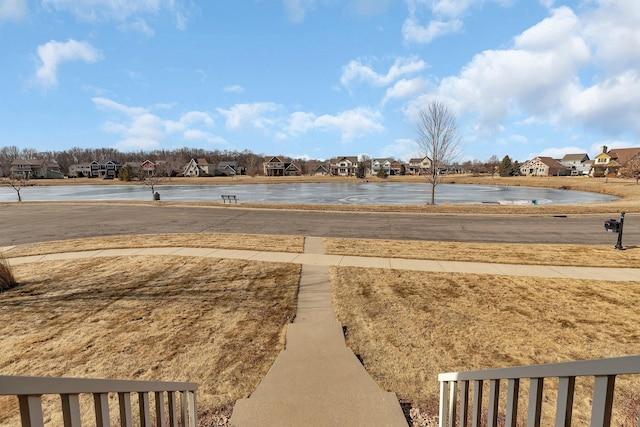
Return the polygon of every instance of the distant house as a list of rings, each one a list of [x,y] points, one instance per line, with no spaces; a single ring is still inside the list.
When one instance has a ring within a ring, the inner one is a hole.
[[[607,151],[607,146],[601,146],[601,153],[595,157],[591,175],[595,177],[612,176],[616,176],[620,168],[625,165],[630,160],[640,153],[640,147],[632,148],[614,149]]]
[[[216,170],[216,175],[228,176],[243,175],[246,173],[244,168],[238,165],[237,161],[220,161]]]
[[[528,176],[565,176],[569,173],[569,169],[558,161],[549,157],[540,156],[521,164],[520,171],[521,175]]]
[[[338,157],[330,160],[330,174],[336,176],[354,176],[358,167],[358,160],[357,156],[344,156],[342,157]]]
[[[17,159],[12,161],[10,169],[10,176],[16,178],[22,178],[27,179],[31,178],[42,179],[60,179],[64,178],[64,174],[61,171],[58,163],[53,160],[39,159]]]
[[[94,178],[113,179],[117,177],[119,171],[123,165],[112,160],[108,159],[102,159],[98,161],[92,161],[90,164],[90,177]]]
[[[409,164],[407,169],[407,173],[413,175],[421,175],[426,173],[430,170],[431,166],[431,159],[428,157],[424,157],[422,158],[412,158],[409,160]]]
[[[202,158],[198,158],[197,160],[192,158],[183,168],[183,176],[189,177],[211,176],[215,175],[215,165],[209,163],[206,159]]]
[[[81,163],[79,164],[74,164],[69,166],[68,176],[74,178],[79,178],[84,177],[86,178],[91,177],[91,163]]]
[[[386,158],[375,158],[371,160],[371,175],[377,175],[381,169],[386,171],[387,175],[391,175],[391,164],[394,159]]]
[[[397,160],[393,160],[390,164],[390,175],[401,175],[403,168],[403,164]]]
[[[560,163],[570,170],[569,174],[572,176],[586,176],[590,173],[593,163],[590,159],[587,153],[579,153],[577,154],[568,154],[563,157],[560,161]]]
[[[264,176],[296,176],[301,175],[302,170],[301,170],[300,166],[292,162],[288,162],[284,161],[278,157],[274,156],[275,157],[267,157],[263,163]]]
[[[327,167],[322,164],[319,164],[313,171],[313,175],[318,176],[325,176],[329,174]]]

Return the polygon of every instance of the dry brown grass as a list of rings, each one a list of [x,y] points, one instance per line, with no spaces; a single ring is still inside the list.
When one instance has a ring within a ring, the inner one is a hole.
[[[198,406],[202,410],[220,407],[248,395],[259,383],[283,347],[285,326],[294,317],[300,267],[294,265],[215,259],[158,256],[60,261],[23,265],[13,268],[20,286],[0,295],[0,373],[7,375],[38,375],[103,378],[187,381],[199,382]],[[0,401],[0,419],[7,425],[16,425],[17,399],[3,397]],[[61,425],[60,420],[53,418],[52,425]]]
[[[377,239],[324,238],[325,253],[340,255],[353,255],[373,257],[399,258],[433,260],[494,263],[537,265],[584,266],[600,267],[607,266],[640,268],[640,248],[628,248],[624,251],[613,250],[611,245],[516,244],[510,244],[422,241],[405,241]]]
[[[10,266],[5,257],[1,252],[0,254],[0,292],[6,291],[16,286],[16,281],[14,276],[12,267]]]
[[[83,251],[101,249],[144,248],[163,247],[190,247],[228,249],[235,249],[303,253],[304,237],[300,236],[209,233],[184,233],[176,234],[134,235],[95,237],[22,245],[5,252],[6,257],[14,257],[55,253]]]
[[[351,268],[332,268],[334,304],[339,321],[348,328],[348,345],[363,358],[365,367],[384,389],[395,391],[399,397],[424,407],[430,414],[437,414],[438,388],[437,373],[459,371],[637,354],[640,337],[640,327],[637,321],[637,308],[640,303],[640,282],[620,283],[558,279],[429,273]],[[585,414],[590,397],[589,385],[580,383],[576,404],[575,424],[586,425]],[[638,380],[632,386],[622,378],[617,384],[616,392],[621,399],[633,396],[632,390],[638,391]],[[555,409],[551,396],[547,396],[544,407],[547,418]],[[551,425],[549,418],[543,425]],[[528,395],[522,390],[523,400]]]

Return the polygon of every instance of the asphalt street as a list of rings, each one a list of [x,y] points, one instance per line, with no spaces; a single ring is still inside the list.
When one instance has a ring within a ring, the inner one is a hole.
[[[566,217],[549,215],[476,215],[322,212],[206,207],[185,207],[156,205],[48,204],[9,203],[0,205],[0,246],[97,236],[136,234],[181,233],[227,233],[282,234],[324,237],[376,238],[381,239],[524,243],[615,244],[618,235],[605,232],[604,221],[617,215],[571,215]],[[623,244],[627,246],[640,246],[640,215],[626,215]]]

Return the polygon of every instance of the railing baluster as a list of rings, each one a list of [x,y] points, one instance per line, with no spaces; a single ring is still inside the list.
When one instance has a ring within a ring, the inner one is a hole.
[[[613,374],[608,376],[596,376],[595,380],[594,389],[592,408],[591,427],[609,427],[611,422],[611,415],[615,381],[615,377]]]
[[[560,377],[558,386],[557,407],[556,412],[555,427],[570,427],[572,418],[573,401],[575,385],[575,377]]]
[[[190,427],[197,427],[198,424],[197,411],[196,393],[193,391],[188,391],[189,395],[189,409],[191,416],[190,415],[190,420],[191,422]]]
[[[518,408],[519,388],[520,379],[508,379],[507,397],[506,416],[505,423],[505,427],[516,427],[517,421]]]
[[[446,420],[446,416],[448,413],[448,399],[449,395],[448,391],[449,383],[448,381],[444,381],[440,383],[440,392],[439,415],[439,427],[446,427],[447,423]]]
[[[171,427],[178,427],[178,411],[176,405],[176,397],[174,391],[169,391],[168,394],[169,421]]]
[[[468,423],[468,410],[469,388],[469,381],[461,381],[460,388],[460,416],[459,427],[467,427]]]
[[[500,380],[490,380],[489,404],[488,405],[488,427],[497,427],[498,410],[499,396],[500,384]]]
[[[126,392],[121,392],[117,394],[119,398],[119,403],[120,419],[121,427],[133,427],[133,422],[131,401],[131,397],[130,393]]]
[[[474,393],[473,410],[472,427],[481,427],[482,402],[483,386],[483,380],[475,380],[474,383]]]
[[[19,395],[19,403],[22,422],[22,427],[43,427],[44,425],[42,410],[41,395]]]
[[[180,395],[181,397],[181,420],[182,426],[187,426],[188,416],[188,410],[187,395],[186,397],[187,392],[186,391],[182,391]]]
[[[65,427],[81,427],[81,419],[79,401],[79,394],[62,394],[61,397],[62,402],[63,422]]]
[[[97,427],[110,427],[109,409],[108,402],[108,393],[94,393],[93,395],[94,401],[96,424]]]
[[[139,401],[140,423],[141,427],[151,427],[150,413],[149,406],[149,394],[146,392],[138,392]]]
[[[166,421],[164,409],[164,392],[155,392],[156,412],[156,423],[157,427],[166,427]]]
[[[543,378],[530,378],[530,385],[528,409],[527,423],[527,427],[540,427],[540,423],[542,403],[542,399],[544,380]]]
[[[456,419],[457,392],[457,382],[455,381],[450,382],[449,397],[448,423],[449,427],[455,427]]]

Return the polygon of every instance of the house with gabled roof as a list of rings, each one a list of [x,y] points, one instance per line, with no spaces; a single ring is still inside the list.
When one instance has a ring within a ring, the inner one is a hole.
[[[569,169],[556,160],[549,157],[539,156],[527,161],[521,165],[520,170],[521,175],[528,176],[567,176]]]
[[[192,159],[183,167],[183,176],[188,177],[213,176],[215,172],[215,165],[209,163],[205,158]]]
[[[31,178],[44,179],[60,179],[64,178],[64,174],[62,173],[58,164],[55,160],[37,159],[16,159],[12,161],[10,169],[10,176],[14,177],[27,179]]]
[[[330,171],[331,175],[338,176],[354,176],[358,167],[358,160],[357,156],[344,156],[340,157],[337,157],[330,160]]]
[[[90,177],[92,178],[115,179],[118,175],[119,170],[122,168],[122,164],[109,159],[102,159],[97,161],[92,161],[90,164],[91,169],[91,173]]]
[[[618,173],[619,169],[634,157],[640,153],[640,147],[630,148],[620,148],[609,150],[607,150],[607,146],[601,146],[601,153],[595,157],[591,175],[595,177],[604,177],[602,176],[615,177]]]
[[[426,173],[431,167],[431,159],[427,156],[421,158],[411,158],[408,165],[407,169],[407,173],[413,175],[421,175]]]
[[[586,176],[590,173],[593,163],[590,159],[587,153],[578,153],[574,154],[566,154],[559,162],[570,170],[569,174],[572,176]]]
[[[285,161],[278,157],[274,156],[272,157],[266,157],[263,166],[265,176],[298,176],[302,174],[302,170],[301,167],[293,162]]]

